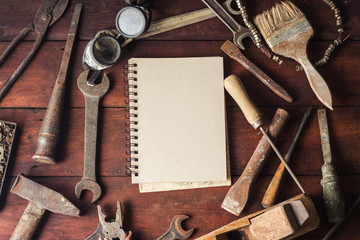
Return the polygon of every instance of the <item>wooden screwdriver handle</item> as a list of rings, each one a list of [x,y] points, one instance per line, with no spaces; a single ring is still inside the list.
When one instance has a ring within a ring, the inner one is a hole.
[[[232,97],[240,107],[248,122],[256,129],[262,125],[263,124],[262,120],[262,116],[261,113],[252,101],[247,92],[242,82],[239,77],[233,74],[233,75],[228,76],[224,81],[224,86],[227,91]]]

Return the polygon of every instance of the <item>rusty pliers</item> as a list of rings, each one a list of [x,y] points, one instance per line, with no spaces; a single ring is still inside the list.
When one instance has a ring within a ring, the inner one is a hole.
[[[99,224],[97,229],[92,235],[85,239],[86,240],[100,240],[98,239],[107,240],[111,240],[115,239],[124,240],[131,240],[132,234],[131,230],[127,235],[123,229],[123,215],[120,202],[118,200],[117,202],[117,206],[116,219],[112,221],[107,221],[106,219],[107,217],[102,213],[101,206],[99,205],[97,206],[99,219]]]
[[[0,90],[0,100],[5,96],[8,91],[18,78],[35,55],[41,45],[42,41],[47,29],[55,22],[59,19],[64,12],[68,3],[68,0],[43,0],[41,5],[36,14],[34,20],[21,30],[18,34],[10,43],[1,55],[0,58],[0,66],[10,54],[27,34],[31,31],[35,31],[38,35],[34,44],[32,48],[28,54],[23,60],[14,72],[5,83]]]

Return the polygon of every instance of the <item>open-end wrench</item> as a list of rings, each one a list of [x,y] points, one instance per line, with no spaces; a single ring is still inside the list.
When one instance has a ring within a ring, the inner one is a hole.
[[[234,19],[222,6],[222,5],[215,0],[202,0],[218,17],[232,32],[233,34],[233,41],[236,46],[243,50],[245,49],[243,44],[242,42],[243,38],[248,37],[249,37],[255,42],[254,36],[248,28],[244,27],[237,23]]]
[[[79,88],[83,94],[85,99],[85,136],[84,159],[84,169],[83,176],[80,182],[78,182],[75,188],[75,193],[78,199],[80,199],[81,192],[84,190],[90,190],[93,194],[92,203],[96,201],[100,197],[101,193],[101,189],[99,185],[96,181],[95,169],[96,155],[97,126],[98,118],[98,112],[99,102],[100,98],[105,95],[109,88],[109,79],[105,73],[103,77],[101,83],[92,86],[87,83],[87,77],[90,70],[85,70],[87,71],[82,72],[78,78],[77,83]]]
[[[190,218],[186,215],[177,215],[173,217],[171,224],[169,228],[163,235],[156,239],[157,240],[169,240],[184,239],[188,239],[191,235],[193,233],[194,229],[191,229],[186,231],[182,228],[181,223],[184,220]]]

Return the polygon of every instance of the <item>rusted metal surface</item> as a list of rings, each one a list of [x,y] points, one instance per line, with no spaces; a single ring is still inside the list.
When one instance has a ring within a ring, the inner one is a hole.
[[[239,219],[232,222],[196,239],[197,240],[208,240],[231,239],[244,239],[249,240],[266,239],[270,239],[274,240],[279,239],[293,239],[317,228],[320,226],[320,220],[315,207],[312,201],[308,196],[301,194],[278,204],[267,209],[262,210]],[[279,208],[285,209],[286,210],[278,212]],[[260,224],[255,222],[260,219]],[[280,222],[278,217],[282,218]],[[267,238],[271,236],[273,238]],[[266,221],[271,221],[267,223]]]
[[[263,136],[251,157],[243,172],[237,181],[231,187],[225,197],[222,203],[221,207],[233,214],[239,216],[241,212],[245,206],[247,202],[253,186],[259,174],[270,154],[272,150],[270,145],[265,136]],[[271,123],[268,133],[274,141],[279,136],[288,120],[289,116],[288,112],[282,109],[278,109],[275,114]]]
[[[64,52],[63,57],[58,75],[55,84],[48,106],[40,132],[37,141],[37,146],[35,154],[32,158],[36,161],[48,164],[56,164],[56,150],[60,137],[61,126],[63,111],[63,107],[65,99],[66,82],[68,69],[77,29],[82,8],[82,3],[76,4],[72,20],[70,26]]]
[[[320,133],[324,164],[321,168],[322,172],[322,177],[321,184],[323,188],[323,198],[325,206],[327,218],[329,222],[338,222],[342,221],[345,217],[345,206],[343,194],[340,185],[338,176],[336,172],[335,167],[332,161],[331,151],[330,144],[326,111],[325,109],[318,109],[318,117]]]
[[[90,190],[93,194],[92,203],[96,201],[100,197],[101,193],[101,189],[99,185],[96,181],[95,167],[96,159],[97,130],[99,101],[101,97],[105,95],[109,88],[110,83],[108,78],[106,74],[104,74],[101,83],[91,86],[87,83],[87,77],[89,73],[89,70],[85,70],[87,71],[82,72],[78,78],[77,83],[79,88],[83,94],[85,99],[85,135],[84,158],[84,169],[83,176],[80,182],[76,185],[75,189],[75,193],[78,199],[80,199],[81,192],[84,190]]]
[[[0,66],[16,47],[26,35],[28,33],[31,31],[36,31],[38,35],[34,44],[32,48],[28,54],[9,78],[0,90],[0,100],[5,96],[8,91],[20,76],[35,55],[39,49],[41,45],[44,36],[48,28],[61,17],[61,16],[65,10],[69,0],[43,0],[42,4],[38,10],[32,23],[30,23],[20,31],[18,35],[13,39],[1,55],[0,58]]]
[[[73,216],[79,216],[80,210],[77,208],[68,200],[62,195],[55,191],[33,181],[27,178],[21,174],[19,174],[16,179],[11,189],[11,192],[21,197],[26,199],[30,202],[25,210],[14,231],[10,239],[15,240],[21,239],[22,240],[30,240],[45,211],[48,210],[52,212],[57,213]]]
[[[0,121],[0,196],[1,198],[2,189],[4,185],[6,174],[10,159],[13,142],[15,135],[17,124],[15,123],[4,121]]]
[[[280,191],[283,181],[283,180],[287,173],[285,167],[283,163],[281,163],[278,168],[267,189],[265,193],[261,203],[264,208],[268,208],[274,204]],[[303,129],[313,107],[309,107],[302,119],[298,130],[293,140],[289,149],[284,158],[288,163],[294,150],[294,149],[297,142]]]
[[[244,27],[237,23],[233,17],[226,11],[222,5],[215,0],[202,0],[217,16],[232,32],[233,34],[233,43],[241,49],[244,50],[245,48],[242,42],[242,40],[246,37],[250,37],[255,43],[254,37],[250,30],[248,28]]]
[[[106,239],[111,240],[115,239],[124,240],[131,240],[132,236],[132,232],[130,231],[127,235],[123,229],[123,218],[124,218],[120,202],[118,200],[117,205],[116,219],[108,220],[108,218],[102,213],[101,206],[99,205],[97,206],[99,219],[99,224],[97,229],[92,235],[85,239],[86,240],[91,240]]]
[[[227,40],[221,47],[221,50],[226,53],[229,57],[237,61],[238,62],[246,69],[250,72],[257,78],[266,86],[277,95],[283,99],[288,102],[292,102],[293,98],[289,95],[285,89],[284,89],[272,79],[253,63],[242,54],[238,47],[231,42],[232,41]]]
[[[182,228],[181,223],[184,220],[189,218],[189,216],[185,215],[177,215],[173,217],[171,224],[169,228],[163,235],[156,239],[157,240],[169,240],[184,239],[188,239],[192,234],[194,230],[195,229],[191,229],[186,231]]]

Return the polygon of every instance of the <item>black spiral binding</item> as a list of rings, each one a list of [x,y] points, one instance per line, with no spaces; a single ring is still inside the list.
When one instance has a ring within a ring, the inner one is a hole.
[[[136,69],[137,65],[135,64],[128,64],[123,67],[128,70],[124,72],[126,73],[125,81],[128,83],[125,87],[125,95],[127,98],[125,101],[126,108],[125,108],[127,112],[126,117],[128,119],[125,123],[126,127],[126,131],[129,135],[125,137],[126,142],[125,146],[129,149],[125,151],[127,156],[125,161],[131,164],[126,166],[126,175],[138,176],[138,131],[137,127],[138,123],[138,113],[137,84],[137,73]]]

